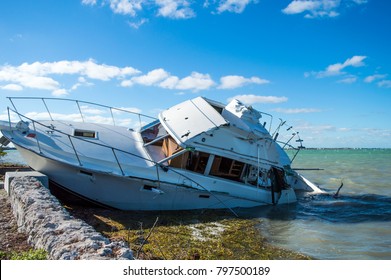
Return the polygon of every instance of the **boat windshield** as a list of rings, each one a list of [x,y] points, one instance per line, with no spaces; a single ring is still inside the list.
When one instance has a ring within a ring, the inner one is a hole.
[[[162,136],[166,136],[168,135],[166,131],[161,124],[159,120],[157,120],[153,122],[144,126],[140,129],[140,133],[143,139],[144,143],[148,143],[153,141],[157,139],[157,138],[161,138]]]
[[[183,150],[167,132],[158,120],[146,126],[141,129],[140,133],[144,142],[144,146],[149,153],[153,160],[157,162],[161,161],[164,159],[171,158],[175,154]],[[171,160],[167,160],[167,164],[169,164]]]

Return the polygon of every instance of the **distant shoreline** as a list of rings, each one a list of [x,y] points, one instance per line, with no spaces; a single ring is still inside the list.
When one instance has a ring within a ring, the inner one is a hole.
[[[16,150],[16,148],[14,147],[1,147],[1,150],[5,150],[3,151],[8,150]]]

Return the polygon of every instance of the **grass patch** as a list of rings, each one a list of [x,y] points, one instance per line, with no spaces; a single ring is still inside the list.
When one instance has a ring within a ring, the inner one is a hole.
[[[31,249],[25,252],[8,252],[0,251],[0,259],[5,260],[47,260],[47,253],[45,250],[41,249]]]

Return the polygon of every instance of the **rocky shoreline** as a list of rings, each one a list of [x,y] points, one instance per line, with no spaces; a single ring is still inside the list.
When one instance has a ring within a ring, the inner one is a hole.
[[[47,252],[48,259],[61,260],[92,259],[133,259],[133,255],[128,245],[123,242],[111,242],[108,238],[103,236],[92,227],[85,222],[70,215],[69,213],[41,182],[37,178],[30,176],[24,176],[20,173],[12,179],[9,185],[6,183],[9,196],[10,204],[13,214],[16,219],[17,230],[26,234],[28,244],[32,244],[35,248],[42,249]]]

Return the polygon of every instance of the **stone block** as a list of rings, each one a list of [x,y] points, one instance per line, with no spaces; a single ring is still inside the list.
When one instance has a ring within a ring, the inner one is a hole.
[[[10,190],[10,186],[12,181],[14,178],[29,177],[33,177],[37,179],[44,187],[49,188],[48,176],[36,171],[19,171],[21,172],[15,171],[17,172],[6,172],[4,180],[4,188],[7,192],[9,195]]]

